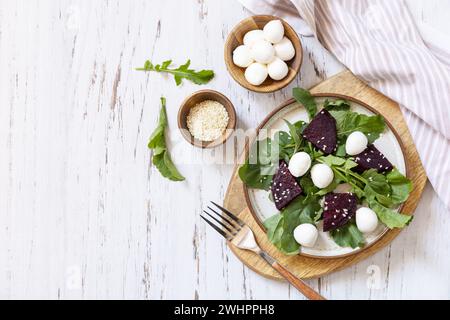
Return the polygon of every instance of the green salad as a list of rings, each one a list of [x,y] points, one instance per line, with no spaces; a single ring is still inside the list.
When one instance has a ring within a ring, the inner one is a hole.
[[[335,243],[342,247],[359,248],[365,245],[365,233],[373,232],[378,225],[382,224],[390,229],[406,227],[410,222],[413,216],[398,213],[397,208],[407,200],[413,186],[410,180],[391,164],[387,158],[373,144],[386,129],[386,123],[381,115],[369,116],[351,111],[350,103],[342,99],[334,100],[327,100],[319,107],[314,97],[306,90],[295,88],[293,94],[294,98],[305,107],[310,118],[310,122],[301,121],[294,123],[286,122],[288,130],[277,132],[273,137],[257,141],[253,144],[246,162],[239,170],[239,175],[246,187],[265,190],[280,212],[264,222],[269,240],[283,253],[289,255],[298,254],[301,246],[313,247],[319,231],[328,232]],[[319,225],[323,225],[323,230],[313,231]]]

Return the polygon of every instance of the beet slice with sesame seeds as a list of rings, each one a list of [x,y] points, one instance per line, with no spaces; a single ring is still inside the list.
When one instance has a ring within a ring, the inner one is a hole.
[[[305,129],[303,133],[303,137],[310,142],[317,148],[327,155],[331,154],[336,151],[337,143],[337,133],[336,120],[327,110],[323,109],[311,122]]]
[[[287,206],[296,198],[302,193],[302,189],[296,180],[296,178],[291,174],[285,161],[280,161],[280,165],[278,171],[274,177],[272,183],[271,189],[276,208],[281,211],[283,209]]]
[[[330,193],[325,196],[324,206],[323,221],[323,231],[326,232],[335,230],[345,225],[355,216],[357,208],[357,199],[355,195],[351,193]]]
[[[371,145],[361,153],[355,156],[355,162],[359,165],[353,169],[353,170],[359,173],[362,173],[370,169],[376,169],[380,173],[390,172],[394,168],[390,161],[373,145]]]

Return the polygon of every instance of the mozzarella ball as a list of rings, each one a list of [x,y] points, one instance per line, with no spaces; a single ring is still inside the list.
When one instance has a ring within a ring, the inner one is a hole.
[[[242,45],[236,48],[233,53],[233,60],[234,64],[240,67],[245,68],[247,67],[255,61],[252,59],[250,50],[248,46]]]
[[[366,135],[359,131],[354,131],[356,132],[351,133],[347,139],[345,149],[346,147],[346,153],[349,155],[354,156],[359,154],[365,150],[367,148],[368,144],[368,140],[366,136]]]
[[[317,227],[311,224],[301,224],[295,229],[293,234],[296,241],[296,242],[302,246],[307,247],[314,247],[315,243],[317,242],[318,236],[318,232]]]
[[[289,163],[289,170],[292,175],[297,178],[303,176],[307,173],[311,166],[311,158],[308,153],[304,152],[301,152],[294,154]]]
[[[274,80],[281,80],[285,78],[288,75],[289,69],[286,63],[282,60],[276,57],[272,62],[268,64],[268,73],[270,77]]]
[[[259,40],[263,40],[265,39],[264,32],[261,30],[252,30],[245,35],[243,41],[245,46],[252,47],[255,42]]]
[[[246,69],[245,73],[245,77],[248,82],[253,85],[258,86],[262,84],[267,78],[268,77],[268,73],[266,65],[259,63],[255,62],[257,63],[253,63]]]
[[[296,53],[293,45],[291,41],[286,37],[284,37],[280,42],[274,45],[275,52],[277,57],[284,61],[288,61],[294,58]]]
[[[368,233],[372,232],[377,228],[378,224],[378,219],[377,215],[374,211],[369,208],[365,207],[362,207],[356,211],[356,221],[357,227],[360,231],[364,233]]]
[[[275,52],[274,48],[271,43],[265,40],[258,40],[252,45],[251,50],[252,58],[257,62],[265,64],[272,62],[275,56]]]
[[[274,44],[278,43],[279,42],[283,39],[285,31],[282,22],[279,20],[273,20],[266,24],[263,30],[264,34],[266,40]]]
[[[332,170],[328,165],[324,164],[316,164],[311,170],[311,177],[315,186],[321,189],[328,187],[332,182],[334,178],[334,174]]]

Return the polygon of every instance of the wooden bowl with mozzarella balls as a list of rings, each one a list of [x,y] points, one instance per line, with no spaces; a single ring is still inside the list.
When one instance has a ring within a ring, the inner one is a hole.
[[[278,17],[267,15],[256,15],[248,18],[240,22],[230,33],[225,44],[224,54],[226,66],[233,79],[245,88],[251,91],[262,93],[271,93],[282,89],[291,83],[299,73],[302,64],[303,56],[303,50],[300,39],[294,29],[286,22]],[[281,24],[284,30],[283,36],[280,33]]]

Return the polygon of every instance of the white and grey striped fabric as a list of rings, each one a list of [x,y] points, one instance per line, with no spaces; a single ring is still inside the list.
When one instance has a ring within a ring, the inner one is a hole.
[[[399,103],[415,142],[430,181],[439,196],[448,208],[450,208],[450,189],[448,185],[450,174],[450,52],[446,50],[450,45],[439,45],[436,41],[424,39],[413,19],[404,0],[266,0],[240,0],[250,11],[277,15],[292,23],[301,35],[306,36],[316,34],[321,43],[357,76],[373,87]]]

